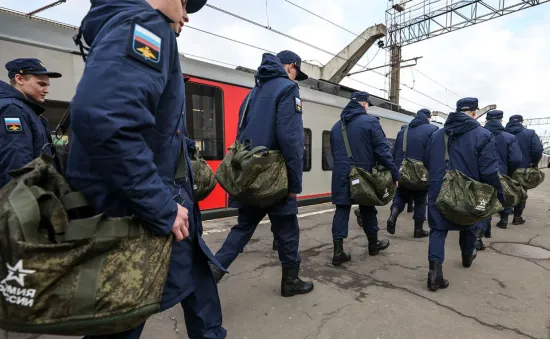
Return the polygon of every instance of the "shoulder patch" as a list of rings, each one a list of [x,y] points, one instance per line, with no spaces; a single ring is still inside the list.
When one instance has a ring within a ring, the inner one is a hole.
[[[295,111],[298,113],[302,114],[302,102],[300,98],[296,97],[295,98]]]
[[[157,70],[162,72],[162,65],[161,61],[162,53],[162,38],[143,26],[136,22],[134,22],[131,29],[130,40],[128,44],[128,54],[136,59]]]
[[[20,133],[23,131],[23,127],[21,123],[20,118],[15,117],[13,118],[5,117],[3,118],[5,127],[8,133]]]

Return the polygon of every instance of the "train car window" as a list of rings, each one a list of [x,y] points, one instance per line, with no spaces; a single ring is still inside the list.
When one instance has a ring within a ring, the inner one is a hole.
[[[331,171],[333,168],[333,159],[331,150],[330,139],[330,131],[323,131],[322,134],[322,169],[326,171]]]
[[[312,133],[311,129],[304,129],[304,147],[303,166],[303,170],[304,172],[312,170],[311,169],[311,160],[312,138]]]
[[[191,138],[196,142],[196,146],[201,152],[205,160],[222,160],[224,155],[223,107],[223,92],[220,88],[191,82],[186,83],[186,119],[187,129]]]

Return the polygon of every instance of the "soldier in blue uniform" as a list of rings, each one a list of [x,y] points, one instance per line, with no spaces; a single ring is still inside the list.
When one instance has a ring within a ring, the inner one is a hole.
[[[334,162],[332,176],[332,203],[336,205],[336,209],[332,226],[332,233],[334,248],[332,264],[338,266],[350,260],[352,256],[344,251],[343,241],[348,235],[348,225],[351,206],[355,202],[351,199],[349,185],[349,175],[351,168],[351,163],[346,150],[341,129],[342,123],[346,124],[349,142],[355,165],[371,172],[376,162],[391,170],[393,180],[397,182],[399,178],[399,173],[393,162],[388,141],[377,118],[366,113],[370,103],[369,94],[365,92],[356,92],[351,94],[351,99],[340,115],[340,120],[336,122],[332,128],[330,136],[331,150]],[[390,242],[386,239],[378,240],[378,232],[377,209],[373,206],[366,206],[360,205],[359,210],[362,218],[362,226],[368,240],[368,250],[370,255],[377,255],[380,251],[388,248]]]
[[[519,168],[537,167],[543,153],[543,146],[540,139],[534,130],[526,129],[523,125],[523,117],[520,115],[512,115],[510,118],[506,126],[506,132],[513,134],[517,139],[522,156],[522,160]],[[525,208],[525,201],[514,207],[514,217],[512,223],[514,225],[524,224],[525,220],[522,215]]]
[[[229,207],[239,208],[238,224],[233,227],[224,243],[215,256],[226,269],[230,266],[248,243],[260,221],[268,214],[271,222],[271,229],[278,244],[277,248],[282,268],[281,295],[285,297],[312,292],[314,283],[302,281],[299,277],[299,271],[301,260],[299,253],[299,226],[297,216],[298,211],[296,195],[302,192],[303,157],[304,149],[304,135],[302,115],[302,107],[298,84],[293,80],[304,80],[308,77],[300,70],[301,60],[298,55],[290,51],[282,51],[276,56],[268,53],[264,54],[256,76],[256,84],[249,94],[248,112],[243,120],[238,137],[240,142],[248,139],[252,141],[250,147],[263,146],[271,150],[280,150],[286,162],[288,177],[288,197],[267,208],[258,208],[247,206],[230,197]],[[218,282],[225,273],[214,265],[212,269]],[[243,115],[246,98],[240,108],[240,121]]]
[[[195,13],[204,6],[206,0],[95,0],[81,25],[81,33],[87,45],[91,47],[82,76],[71,104],[71,126],[73,131],[67,166],[67,177],[72,186],[84,194],[97,212],[109,217],[136,216],[152,233],[160,235],[175,234],[169,269],[161,302],[161,312],[180,303],[184,312],[188,337],[193,338],[226,338],[226,331],[222,326],[222,313],[216,283],[208,264],[209,260],[219,265],[202,238],[201,212],[193,198],[193,180],[188,150],[184,108],[185,92],[176,39],[190,13]],[[134,339],[140,337],[144,324],[126,332],[96,338]]]
[[[448,287],[449,283],[443,276],[444,247],[447,234],[449,230],[460,231],[459,241],[462,254],[462,265],[469,268],[476,257],[475,241],[476,243],[475,225],[468,227],[456,225],[444,218],[436,207],[436,199],[441,189],[447,167],[452,170],[458,170],[474,180],[485,182],[497,189],[499,200],[503,199],[502,189],[499,179],[499,166],[494,135],[488,130],[483,128],[475,118],[478,109],[478,98],[463,98],[458,101],[456,112],[450,113],[443,128],[433,133],[428,146],[429,152],[425,153],[424,163],[430,174],[430,181],[428,193],[428,221],[430,229],[429,242],[429,261],[428,288],[433,291]],[[445,146],[444,137],[446,133],[449,137],[448,145],[449,165],[445,160]]]
[[[5,66],[8,71],[8,76],[10,80],[10,85],[0,80],[0,116],[2,125],[0,129],[0,188],[6,185],[11,179],[9,171],[23,167],[43,153],[50,155],[54,152],[48,121],[42,114],[45,110],[40,104],[44,102],[50,86],[50,78],[59,78],[62,74],[48,71],[39,59],[31,58],[20,58],[8,62]]]
[[[487,113],[487,122],[484,127],[493,133],[495,138],[495,142],[498,154],[499,166],[499,171],[501,175],[510,176],[520,166],[522,159],[522,155],[516,137],[511,134],[506,132],[502,124],[503,112],[499,110],[493,110]],[[476,250],[485,250],[482,238],[484,234],[486,238],[491,238],[491,225],[492,217],[489,217],[485,223],[480,223],[477,232]],[[508,216],[512,213],[513,209],[506,209],[500,213],[500,220],[497,224],[497,226],[504,229],[507,228]]]
[[[427,109],[420,109],[415,117],[408,126],[407,139],[407,154],[403,154],[404,146],[404,138],[405,128],[402,128],[398,133],[392,152],[395,165],[399,170],[405,157],[421,161],[429,150],[428,145],[431,135],[439,129],[435,126],[430,124],[431,112]],[[406,204],[411,198],[414,199],[414,238],[428,237],[428,232],[423,229],[423,225],[426,218],[426,203],[427,191],[414,191],[403,187],[399,187],[396,192],[391,209],[391,213],[387,223],[387,231],[391,234],[395,234],[395,228],[398,216],[404,209]]]

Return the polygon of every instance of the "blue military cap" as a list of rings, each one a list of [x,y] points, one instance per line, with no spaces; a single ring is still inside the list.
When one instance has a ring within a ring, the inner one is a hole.
[[[366,102],[371,106],[373,105],[369,98],[370,98],[370,94],[366,92],[353,92],[351,96],[351,100],[359,102]]]
[[[501,120],[503,117],[503,112],[500,110],[492,110],[487,113],[487,120]]]
[[[470,111],[477,110],[479,109],[478,104],[478,98],[468,97],[467,98],[463,98],[457,101],[457,111]]]
[[[523,116],[521,115],[515,115],[511,116],[509,120],[510,122],[515,121],[523,122]]]
[[[6,63],[5,67],[8,71],[8,76],[10,79],[14,78],[16,74],[27,75],[25,74],[42,75],[47,75],[51,78],[58,78],[62,76],[60,73],[54,72],[49,72],[44,66],[40,60],[35,58],[20,58],[13,60]]]
[[[187,13],[192,14],[197,12],[206,4],[207,0],[187,0],[186,9]]]
[[[422,109],[417,112],[417,116],[422,114],[423,115],[424,115],[429,118],[431,117],[431,111],[427,109],[423,108],[425,109]]]
[[[277,54],[277,56],[282,64],[290,64],[294,63],[296,66],[298,70],[298,74],[296,78],[296,80],[300,81],[308,79],[308,75],[301,71],[301,59],[297,54],[293,52],[288,50],[284,50]]]

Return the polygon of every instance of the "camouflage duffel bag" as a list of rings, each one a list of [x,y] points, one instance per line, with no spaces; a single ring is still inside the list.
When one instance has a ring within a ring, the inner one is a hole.
[[[518,181],[514,180],[508,176],[504,175],[500,175],[500,182],[502,186],[504,197],[506,199],[506,203],[503,206],[503,208],[510,208],[515,206],[522,202],[526,201],[528,196],[526,190],[520,185]]]
[[[422,161],[417,160],[408,158],[405,158],[402,163],[400,170],[400,178],[398,182],[400,187],[406,188],[411,190],[420,191],[428,191],[428,182],[429,176],[428,171],[424,165]]]
[[[436,207],[443,217],[457,225],[466,226],[470,226],[477,222],[481,221],[498,212],[502,211],[503,207],[497,197],[497,192],[492,186],[473,180],[457,170],[447,170],[439,193],[436,199]]]
[[[391,172],[387,169],[380,165],[373,168],[371,172],[356,166],[352,166],[349,174],[350,196],[352,200],[359,205],[374,206],[386,206],[393,198],[396,191],[396,186],[392,178]]]
[[[545,177],[545,173],[540,170],[541,169],[531,167],[529,168],[522,168],[518,169],[513,173],[512,178],[520,183],[521,186],[525,189],[533,189],[540,185],[544,181]]]
[[[74,215],[74,211],[87,206],[85,198],[79,192],[73,192],[63,177],[50,166],[51,157],[42,156],[21,169],[11,172],[13,178],[0,192],[2,207],[0,214],[0,328],[9,331],[61,335],[97,335],[121,332],[137,326],[158,311],[168,270],[172,246],[172,236],[155,236],[132,218],[105,218],[100,214],[89,218],[69,219],[69,215]]]
[[[212,192],[216,185],[216,178],[214,173],[212,169],[205,160],[202,156],[198,150],[197,150],[191,154],[191,165],[193,172],[193,189],[194,201],[198,202],[203,200]]]
[[[280,151],[270,150],[263,146],[259,146],[249,150],[250,141],[247,139],[244,143],[240,143],[237,139],[229,149],[229,151],[216,171],[216,178],[218,182],[233,198],[246,205],[263,208],[270,206],[288,196],[288,181],[286,164],[283,156]]]

